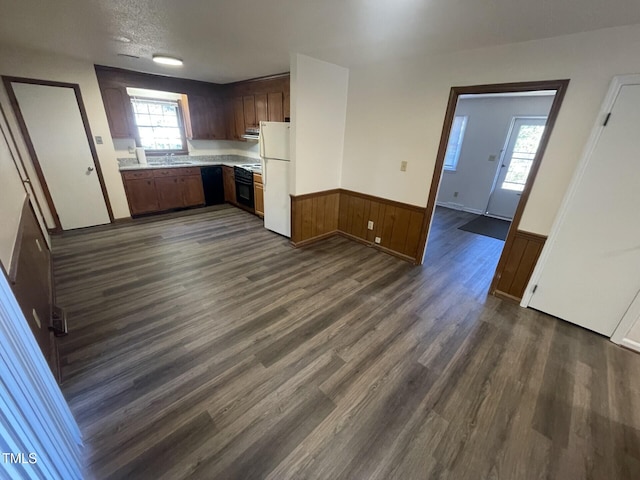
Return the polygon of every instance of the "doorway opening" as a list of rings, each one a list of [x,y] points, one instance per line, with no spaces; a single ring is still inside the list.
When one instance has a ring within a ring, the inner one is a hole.
[[[521,218],[568,85],[568,80],[548,81],[462,87],[452,87],[427,205],[418,259],[426,260],[430,254],[441,255],[440,249],[445,245],[459,261],[473,263],[475,267],[470,272],[485,294],[490,283],[489,293],[496,294],[496,281],[507,267],[513,269],[514,265],[508,265],[508,253],[513,245]],[[525,285],[531,272],[518,273],[527,277],[519,282]],[[517,299],[518,293],[506,297]]]
[[[79,84],[3,76],[2,79],[44,195],[55,224],[54,232],[110,223],[114,218],[80,90]]]

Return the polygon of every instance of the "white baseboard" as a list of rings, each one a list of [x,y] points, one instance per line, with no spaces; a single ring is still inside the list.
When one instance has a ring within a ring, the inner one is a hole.
[[[623,338],[620,344],[621,345],[635,351],[640,352],[640,343],[634,341],[627,338]]]
[[[466,212],[478,215],[482,215],[484,212],[481,210],[465,207],[464,205],[451,202],[438,202],[437,200],[436,205],[438,206]]]

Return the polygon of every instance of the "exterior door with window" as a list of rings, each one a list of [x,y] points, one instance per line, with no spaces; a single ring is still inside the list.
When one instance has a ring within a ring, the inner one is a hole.
[[[537,151],[547,121],[547,117],[537,117],[531,118],[515,117],[507,138],[496,180],[488,204],[486,211],[488,215],[509,219],[513,218]]]

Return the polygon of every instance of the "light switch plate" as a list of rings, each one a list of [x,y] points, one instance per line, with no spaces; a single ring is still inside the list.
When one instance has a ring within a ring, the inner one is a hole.
[[[95,138],[96,144],[101,144],[99,145],[103,144],[103,140],[102,136],[96,136]]]
[[[405,161],[401,161],[401,165],[400,170],[404,172],[405,171],[407,170],[407,163],[409,162]]]
[[[373,230],[374,226],[374,222],[372,221],[368,221],[368,225],[367,226],[368,230]]]

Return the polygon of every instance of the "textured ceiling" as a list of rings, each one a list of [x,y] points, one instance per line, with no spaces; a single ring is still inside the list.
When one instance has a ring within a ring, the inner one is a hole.
[[[348,67],[401,55],[444,52],[523,41],[616,26],[640,23],[640,0],[278,0],[0,0],[0,43],[66,54],[101,64],[222,83],[288,71],[290,52],[301,53]],[[179,69],[154,65],[150,59],[152,53],[171,54],[184,59],[185,65]],[[122,43],[113,39],[119,35],[132,39],[131,43]],[[139,59],[120,57],[118,53],[137,55]]]

